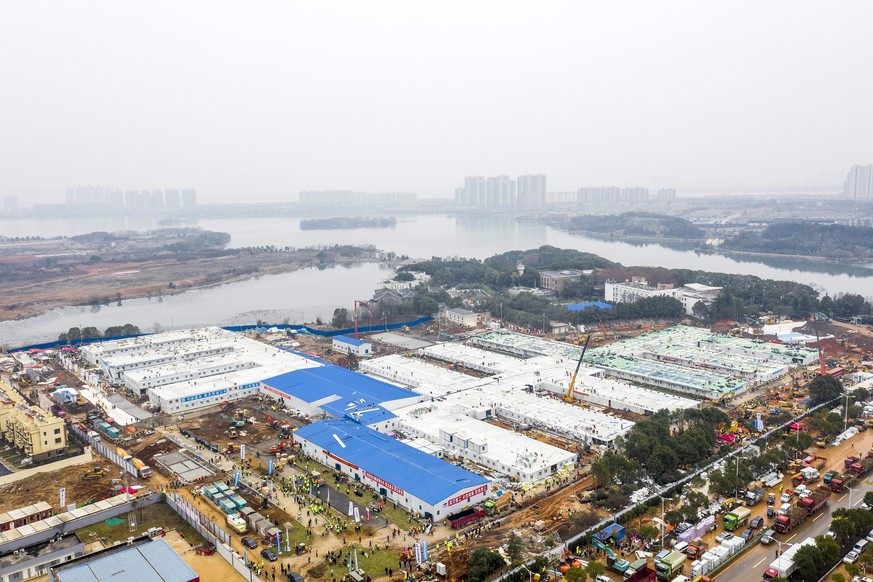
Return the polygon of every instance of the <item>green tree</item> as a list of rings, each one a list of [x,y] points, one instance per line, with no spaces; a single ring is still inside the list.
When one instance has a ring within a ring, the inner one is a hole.
[[[100,331],[95,327],[86,327],[81,330],[82,339],[90,339],[102,337]]]
[[[606,569],[604,565],[600,562],[594,561],[590,561],[588,565],[585,569],[587,573],[592,579],[596,579],[596,577],[605,573]]]
[[[395,281],[404,282],[408,282],[416,280],[414,276],[411,272],[406,271],[401,271],[396,274],[394,278]]]
[[[845,576],[841,573],[834,573],[831,578],[832,582],[845,582]]]
[[[82,337],[81,329],[77,327],[73,327],[68,330],[67,335],[67,341],[70,342],[81,341]]]
[[[492,551],[480,546],[471,551],[468,558],[468,563],[470,567],[467,578],[468,582],[484,582],[489,576],[503,567],[505,563],[499,553]]]
[[[588,574],[581,568],[575,567],[571,567],[565,572],[564,577],[567,582],[586,582],[588,578]]]
[[[523,547],[522,539],[518,535],[513,533],[509,537],[507,541],[507,554],[513,564],[518,563]]]
[[[842,387],[837,379],[830,376],[817,376],[809,385],[809,393],[811,400],[811,404],[814,405],[830,401],[840,396],[843,391]]]
[[[873,491],[869,491],[865,493],[864,498],[864,503],[869,507],[873,507]]]
[[[349,326],[349,314],[348,309],[344,308],[335,308],[331,322],[332,326],[337,329],[343,329]]]
[[[823,562],[821,550],[816,545],[809,545],[800,547],[796,552],[794,560],[800,575],[803,579],[809,581],[818,580],[821,574],[820,569]]]

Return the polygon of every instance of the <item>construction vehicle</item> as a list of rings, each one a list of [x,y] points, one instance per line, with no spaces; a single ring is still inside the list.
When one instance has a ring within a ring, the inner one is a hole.
[[[566,402],[574,404],[576,403],[576,399],[574,395],[574,388],[578,373],[591,338],[591,333],[586,338],[586,339],[574,372],[569,383],[568,389],[562,400]]]
[[[291,449],[293,445],[293,441],[284,440],[269,448],[269,452],[272,454],[276,454],[287,451]]]
[[[103,477],[104,471],[102,466],[98,466],[88,471],[84,474],[82,478],[88,480],[92,480],[99,479]]]
[[[76,405],[79,406],[83,406],[87,405],[87,401],[80,393],[77,397],[76,401]]]
[[[152,474],[152,470],[142,461],[138,459],[134,458],[132,462],[133,467],[135,468],[139,477],[145,479],[149,478]]]
[[[791,545],[788,549],[784,550],[780,556],[770,564],[763,574],[763,578],[764,582],[779,578],[789,579],[797,569],[797,565],[794,561],[794,557],[800,547],[808,545],[815,545],[815,540],[812,538],[808,538],[800,543]]]
[[[685,552],[686,556],[689,560],[696,560],[706,552],[709,546],[708,543],[702,540],[697,541],[688,545]]]
[[[227,429],[226,433],[228,437],[229,438],[234,439],[239,437],[237,430],[233,427],[231,427]]]
[[[131,461],[133,457],[125,450],[120,447],[116,449],[116,452],[121,459],[125,461]]]
[[[835,471],[831,470],[832,471],[827,471],[823,476],[823,483],[826,484],[830,484],[831,480],[835,477],[839,477],[839,473]]]
[[[856,462],[852,463],[848,468],[848,472],[857,477],[863,476],[869,472],[873,467],[873,458],[866,458]]]
[[[728,531],[734,531],[748,522],[751,515],[751,510],[746,507],[737,507],[729,513],[724,516],[723,523],[724,528]]]
[[[657,577],[660,580],[672,580],[676,574],[682,571],[686,556],[682,553],[673,551],[654,563]]]
[[[828,485],[831,491],[835,493],[841,493],[844,489],[845,483],[841,475],[837,475],[832,477]]]
[[[597,539],[593,537],[593,544],[598,548],[604,551],[607,555],[606,562],[609,569],[622,574],[630,567],[630,562],[620,558],[607,546]]]
[[[265,420],[268,425],[272,428],[277,428],[279,423],[274,417],[269,414],[265,413]]]
[[[489,499],[484,503],[484,507],[486,515],[493,515],[508,507],[513,499],[513,494],[510,492],[504,492],[502,495],[495,499]]]
[[[566,548],[562,548],[562,555],[561,564],[559,567],[559,571],[563,574],[567,572],[571,568],[585,568],[588,566],[588,562],[583,560],[578,559],[575,555]]]
[[[232,442],[228,442],[225,451],[225,453],[232,454],[238,452],[239,452],[240,448],[237,444]]]

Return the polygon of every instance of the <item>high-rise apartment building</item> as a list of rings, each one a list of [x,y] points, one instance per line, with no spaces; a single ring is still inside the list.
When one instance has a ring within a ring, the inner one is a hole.
[[[536,175],[522,175],[517,178],[517,183],[518,205],[527,208],[543,208],[546,204],[547,180],[546,175],[540,174]]]
[[[873,198],[873,165],[855,165],[850,168],[844,184],[844,198],[852,200],[857,199],[869,199]]]
[[[181,190],[181,194],[182,208],[189,210],[195,209],[197,204],[196,199],[196,193],[195,189],[191,188],[186,188]]]
[[[5,195],[3,199],[3,207],[5,211],[13,212],[19,209],[19,201],[18,196],[14,195]]]
[[[165,203],[167,210],[176,210],[180,209],[182,204],[181,199],[180,193],[178,189],[165,189],[164,191]]]

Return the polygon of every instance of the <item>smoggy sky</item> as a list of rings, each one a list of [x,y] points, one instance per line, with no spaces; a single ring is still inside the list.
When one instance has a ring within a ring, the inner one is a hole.
[[[873,163],[873,1],[854,1],[527,1],[256,1],[178,0],[166,1],[7,1],[0,7],[0,194],[19,194],[22,201],[62,201],[65,186],[90,184],[132,189],[195,186],[201,202],[293,200],[301,189],[413,191],[424,197],[451,195],[466,175],[546,173],[551,191],[572,190],[585,185],[633,185],[686,189],[841,184],[850,165]]]

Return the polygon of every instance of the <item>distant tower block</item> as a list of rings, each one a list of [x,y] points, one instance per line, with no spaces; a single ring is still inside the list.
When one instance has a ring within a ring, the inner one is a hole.
[[[524,272],[525,268],[523,263],[520,259],[517,262],[517,271],[519,278],[521,278]]]

